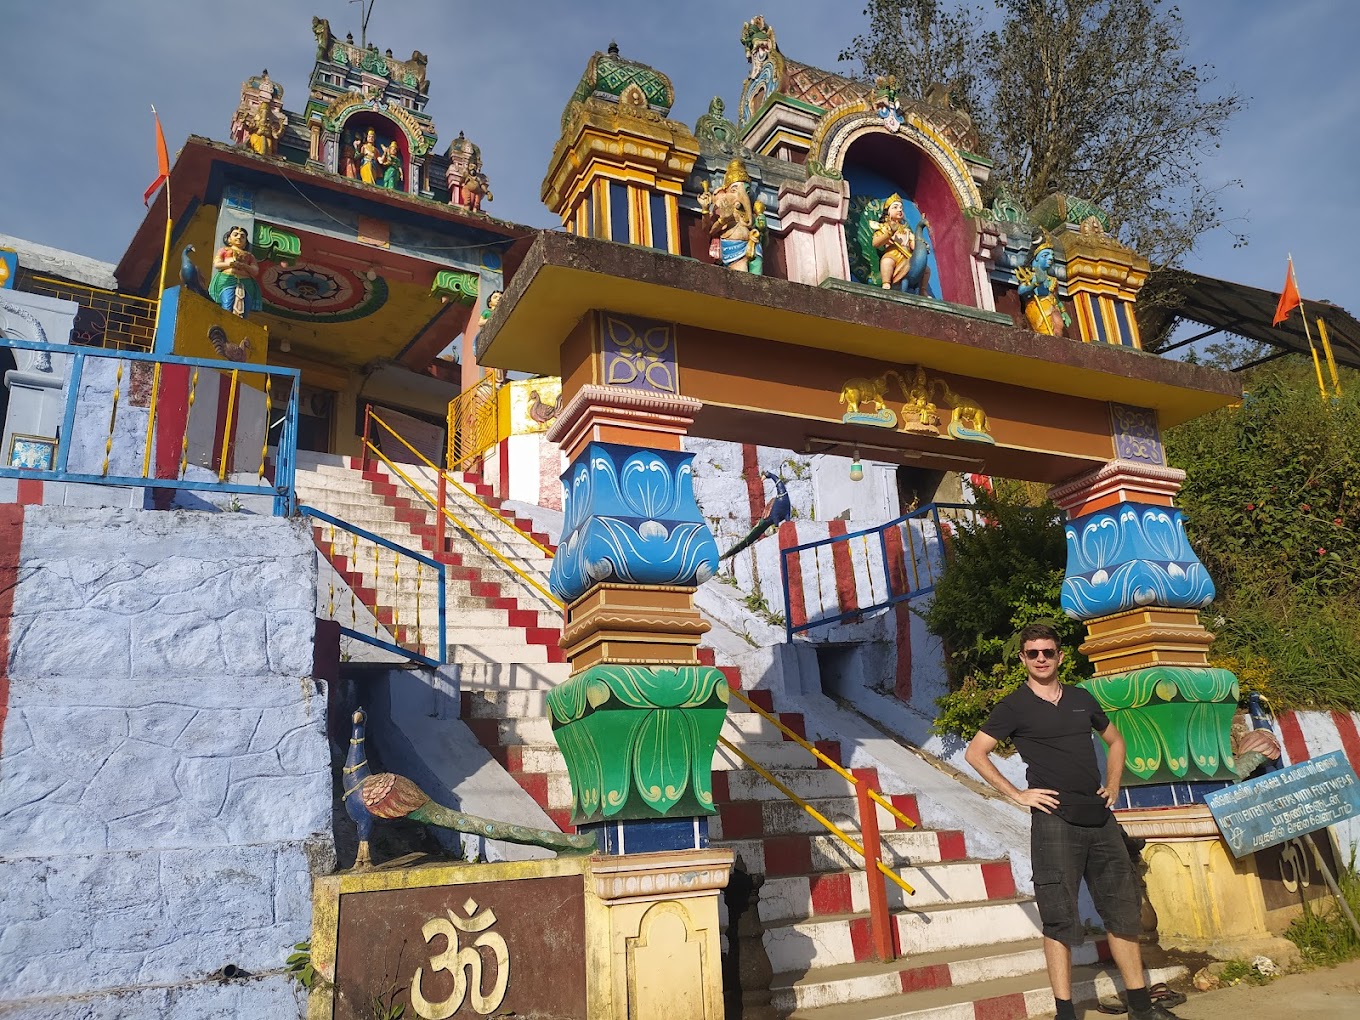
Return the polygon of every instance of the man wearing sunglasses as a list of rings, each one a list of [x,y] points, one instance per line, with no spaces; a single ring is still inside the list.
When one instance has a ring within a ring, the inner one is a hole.
[[[1019,806],[1032,811],[1031,850],[1036,900],[1043,926],[1045,959],[1057,1010],[1055,1020],[1076,1020],[1071,988],[1071,948],[1085,941],[1078,904],[1079,885],[1085,880],[1107,932],[1110,951],[1127,988],[1130,1020],[1176,1020],[1175,1014],[1151,1000],[1144,975],[1138,938],[1141,928],[1141,899],[1133,868],[1120,829],[1111,810],[1118,797],[1125,756],[1125,741],[1086,689],[1061,684],[1058,669],[1063,660],[1058,633],[1048,625],[1033,624],[1020,631],[1020,647],[1028,681],[998,703],[967,749],[966,760],[986,782]],[[1000,741],[1011,738],[1027,768],[1027,789],[1018,789],[1005,778],[989,758]],[[1108,746],[1106,775],[1103,781],[1090,733],[1097,732]]]

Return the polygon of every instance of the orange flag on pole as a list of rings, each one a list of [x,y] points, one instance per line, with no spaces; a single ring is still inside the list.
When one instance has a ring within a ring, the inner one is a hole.
[[[158,175],[144,193],[144,205],[148,205],[151,198],[162,184],[167,180],[169,173],[169,157],[166,143],[159,117],[153,105],[152,109],[155,120],[158,166]]]
[[[1287,276],[1277,307],[1272,325],[1278,325],[1286,320],[1294,308],[1298,307],[1302,302],[1296,284],[1291,255],[1288,263]]]

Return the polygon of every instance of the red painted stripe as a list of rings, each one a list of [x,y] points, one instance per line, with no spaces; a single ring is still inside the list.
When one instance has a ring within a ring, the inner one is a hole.
[[[9,640],[14,595],[17,584],[24,515],[23,506],[18,504],[0,504],[0,754],[3,750],[3,730],[7,715],[10,687],[8,670],[10,649]]]
[[[853,912],[851,877],[847,872],[814,876],[810,882],[810,892],[813,915],[841,914]]]
[[[1025,1020],[1029,1016],[1023,992],[1018,992],[1005,995],[974,1001],[975,1020]]]
[[[895,527],[887,530],[884,535],[887,552],[887,562],[884,567],[888,578],[890,595],[904,594],[912,588],[906,569],[902,536],[900,528]]]
[[[948,964],[941,963],[932,965],[911,968],[900,972],[903,993],[907,993],[952,987],[952,976]]]
[[[21,478],[17,480],[17,493],[16,497],[18,505],[40,505],[43,501],[43,483],[42,479]]]
[[[162,367],[161,383],[157,403],[155,458],[155,478],[172,479],[178,477],[184,435],[189,414],[188,401],[191,367],[167,364]]]
[[[949,830],[937,831],[937,843],[941,861],[956,860],[966,859],[967,853],[964,832]]]
[[[849,924],[853,955],[856,962],[861,962],[874,959],[874,953],[871,920],[866,917],[859,917],[851,920]]]
[[[769,837],[763,840],[763,852],[766,874],[772,876],[805,874],[811,870],[811,844],[807,835]],[[730,838],[724,826],[724,839]]]
[[[982,875],[988,899],[1009,899],[1017,894],[1011,867],[1008,861],[982,863]]]
[[[510,469],[508,451],[508,438],[500,440],[498,444],[498,482],[499,488],[496,495],[503,499],[509,499]]]
[[[788,614],[791,624],[796,627],[807,623],[807,615],[804,595],[802,574],[799,554],[795,553],[784,558],[789,580]],[[796,526],[792,521],[780,523],[778,534],[778,539],[781,550],[798,545]]]
[[[832,543],[831,547],[838,604],[842,613],[854,611],[859,608],[849,542],[844,541]],[[834,538],[844,536],[847,531],[847,523],[843,520],[834,520],[828,523],[828,536]]]
[[[896,670],[894,684],[894,692],[897,697],[905,702],[910,702],[913,691],[913,670],[911,632],[912,614],[908,603],[904,602],[893,608],[896,628]]]
[[[747,490],[749,518],[752,525],[763,516],[765,504],[764,481],[761,475],[758,462],[757,447],[753,444],[742,444],[742,471]]]
[[[719,807],[723,840],[754,838],[761,835],[763,828],[761,801],[730,801]]]
[[[1346,712],[1334,710],[1330,713],[1339,735],[1343,750],[1353,769],[1360,773],[1360,736],[1353,716]]]
[[[1296,712],[1288,711],[1279,714],[1277,718],[1284,743],[1284,748],[1289,764],[1297,764],[1308,760],[1310,756]]]

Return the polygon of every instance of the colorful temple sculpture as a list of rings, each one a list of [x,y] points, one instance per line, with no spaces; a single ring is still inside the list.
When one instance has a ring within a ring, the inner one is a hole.
[[[159,685],[199,662],[167,635],[213,633],[236,719],[199,727],[177,703],[139,723],[119,715],[107,739],[194,745],[193,765],[157,764],[183,786],[108,871],[115,889],[142,887],[140,853],[193,853],[179,886],[206,903],[218,881],[191,877],[211,849],[222,885],[267,872],[281,885],[260,895],[275,926],[243,920],[231,967],[271,974],[239,1015],[287,1015],[294,992],[258,946],[312,938],[288,963],[314,976],[307,1017],[549,1015],[578,1018],[822,1016],[821,1007],[875,1000],[882,1016],[910,1011],[913,991],[950,985],[964,1009],[969,967],[1044,984],[1021,816],[920,760],[957,754],[929,741],[940,655],[914,635],[910,600],[930,592],[964,494],[995,476],[1043,483],[1068,516],[1063,608],[1087,626],[1088,687],[1127,738],[1120,822],[1146,842],[1147,891],[1163,944],[1234,955],[1268,946],[1285,914],[1263,855],[1233,860],[1202,802],[1239,777],[1231,737],[1240,683],[1208,660],[1213,637],[1199,622],[1215,586],[1189,545],[1162,431],[1242,397],[1232,374],[1143,352],[1133,307],[1150,267],[1092,202],[1057,193],[1026,209],[1002,192],[983,204],[991,167],[970,119],[941,87],[909,100],[891,77],[862,82],[791,60],[763,16],[730,29],[749,66],[731,102],[715,95],[692,128],[675,118],[672,79],[613,44],[591,56],[565,104],[539,195],[563,229],[537,230],[494,218],[484,152],[460,130],[442,150],[428,104],[427,56],[399,59],[314,17],[315,59],[300,113],[266,70],[245,80],[224,141],[191,136],[116,268],[26,245],[0,246],[4,528],[60,501],[122,507],[103,537],[176,558],[221,549],[231,576],[191,628],[164,607],[210,586],[178,577],[150,622],[108,624]],[[21,738],[4,731],[4,767],[40,760],[56,714],[97,718],[44,660],[58,687],[13,673]],[[24,602],[50,554],[40,538],[86,520],[75,513],[33,520],[35,570],[0,557]],[[39,859],[47,830],[0,804],[0,842]],[[156,971],[156,987],[224,985],[233,975],[215,967]],[[20,974],[30,994],[113,994],[35,970]],[[173,522],[149,512],[170,506],[249,511]],[[1024,1001],[979,999],[978,1015],[1029,1016]],[[277,828],[286,847],[261,864],[255,836]],[[167,928],[200,911],[167,899],[156,915]],[[297,768],[310,785],[289,787],[267,769]],[[153,842],[192,829],[200,844]]]

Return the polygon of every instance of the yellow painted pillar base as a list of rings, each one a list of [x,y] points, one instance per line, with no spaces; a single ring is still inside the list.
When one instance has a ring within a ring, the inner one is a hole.
[[[1205,806],[1195,805],[1185,807],[1119,811],[1119,822],[1130,835],[1148,840],[1143,855],[1148,900],[1156,913],[1158,943],[1164,948],[1202,952],[1220,959],[1249,958],[1261,953],[1279,961],[1296,957],[1297,947],[1269,931],[1266,907],[1254,857],[1235,859]]]
[[[646,1020],[662,1016],[670,1020],[720,1020],[724,1015],[718,899],[728,880],[734,856],[730,850],[706,849],[592,858],[587,878],[587,930],[590,934],[587,964],[593,1003],[608,1002],[608,1012],[592,1013],[601,1020]]]

